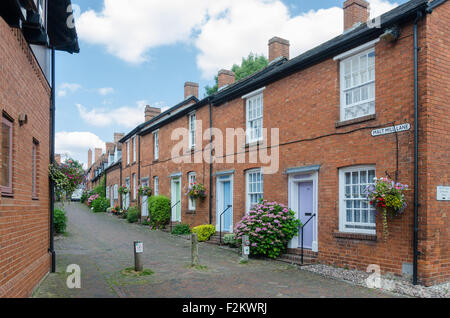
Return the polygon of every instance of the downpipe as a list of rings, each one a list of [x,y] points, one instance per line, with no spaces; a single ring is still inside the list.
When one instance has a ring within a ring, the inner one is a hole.
[[[52,78],[51,83],[51,99],[50,112],[51,116],[50,131],[50,163],[54,164],[55,160],[55,99],[55,49],[56,48],[52,47],[51,52],[51,64],[52,70],[51,74]],[[54,248],[54,203],[55,197],[54,184],[53,180],[49,177],[50,212],[50,239],[48,252],[51,254],[51,273],[56,273],[56,254]]]

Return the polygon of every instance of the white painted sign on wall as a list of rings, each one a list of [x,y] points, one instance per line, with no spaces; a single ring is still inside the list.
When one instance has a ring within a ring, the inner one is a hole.
[[[390,134],[397,132],[401,132],[408,131],[411,129],[411,125],[409,123],[405,123],[405,124],[394,126],[378,129],[372,131],[372,136],[374,137],[383,135]]]
[[[440,201],[450,201],[450,186],[438,186],[437,189],[437,200]]]

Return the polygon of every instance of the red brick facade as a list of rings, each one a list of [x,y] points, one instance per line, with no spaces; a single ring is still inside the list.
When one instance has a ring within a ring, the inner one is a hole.
[[[263,93],[263,126],[270,133],[259,146],[260,151],[269,148],[269,154],[279,151],[279,169],[275,174],[264,174],[264,198],[288,204],[290,199],[290,168],[317,167],[317,258],[322,263],[364,270],[371,264],[380,264],[383,273],[401,274],[413,263],[413,191],[407,191],[408,207],[402,216],[389,220],[390,237],[384,237],[381,216],[376,217],[376,234],[343,233],[340,229],[342,214],[340,207],[340,171],[348,167],[363,166],[375,167],[377,177],[387,174],[414,188],[414,66],[413,21],[401,25],[401,37],[393,42],[380,41],[375,44],[375,114],[348,121],[341,121],[341,79],[340,61],[331,57],[265,85]],[[259,160],[250,164],[252,151],[244,144],[235,144],[234,149],[227,149],[227,153],[244,154],[246,163],[221,163],[216,161],[212,166],[213,179],[210,186],[210,164],[201,158],[209,158],[209,135],[199,135],[211,125],[225,135],[228,127],[246,129],[246,100],[239,96],[209,108],[208,102],[199,102],[195,110],[198,136],[195,149],[187,150],[188,136],[185,132],[185,150],[172,152],[181,139],[175,129],[189,127],[189,113],[175,117],[162,124],[149,124],[155,127],[144,133],[138,133],[136,145],[140,145],[140,155],[135,163],[127,164],[127,146],[124,142],[122,156],[122,185],[130,177],[130,197],[133,197],[133,174],[137,174],[137,185],[140,178],[149,178],[151,188],[156,176],[159,180],[159,194],[171,196],[171,177],[181,176],[181,222],[194,226],[202,224],[216,224],[216,194],[217,174],[226,171],[233,176],[233,224],[237,223],[245,214],[247,193],[246,174],[248,170],[268,166]],[[436,200],[436,188],[440,185],[450,185],[449,108],[446,103],[449,99],[450,63],[448,34],[450,5],[446,1],[418,23],[419,43],[419,174],[419,281],[427,286],[449,280],[449,202]],[[189,172],[195,172],[197,181],[203,183],[212,195],[212,200],[197,201],[196,211],[190,211],[185,193]],[[395,125],[410,124],[412,129],[401,132],[373,137],[371,133],[374,129]],[[157,130],[159,138],[159,158],[155,160],[153,134]],[[273,140],[270,134],[272,128],[279,129],[279,140]],[[216,160],[222,159],[217,144],[214,150]],[[130,155],[134,154],[132,136],[125,142],[130,142]],[[191,163],[179,162],[180,158],[191,158]]]
[[[50,160],[49,150],[50,126],[50,88],[20,30],[11,28],[0,17],[0,107],[4,116],[11,120],[13,124],[12,179],[12,194],[2,194],[0,201],[0,297],[26,297],[30,295],[35,285],[40,282],[50,269],[51,257],[48,251],[50,234],[49,227],[49,190],[48,167]],[[38,142],[37,149],[36,184],[37,193],[36,197],[32,199],[32,157],[33,141]],[[19,125],[19,114],[26,114],[28,118],[27,124]]]

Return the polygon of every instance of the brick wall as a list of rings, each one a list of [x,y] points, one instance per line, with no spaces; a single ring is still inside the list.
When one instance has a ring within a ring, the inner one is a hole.
[[[11,29],[0,17],[0,106],[3,111],[14,120],[13,125],[13,195],[9,197],[3,195],[0,199],[0,297],[24,297],[29,296],[36,285],[50,269],[50,256],[48,252],[49,242],[49,189],[47,168],[50,160],[49,153],[50,88],[22,35],[17,29]],[[37,178],[38,200],[32,200],[32,151],[33,137],[39,142],[37,168]],[[20,127],[18,121],[19,113],[24,113],[28,115],[28,123]]]
[[[110,169],[106,172],[106,186],[107,192],[109,188],[110,194],[109,200],[111,203],[111,198],[114,194],[114,186],[118,184],[118,189],[121,185],[120,178],[120,171],[121,173],[120,165]],[[117,205],[121,206],[120,205],[120,194],[118,194],[118,199],[113,199],[114,206]]]

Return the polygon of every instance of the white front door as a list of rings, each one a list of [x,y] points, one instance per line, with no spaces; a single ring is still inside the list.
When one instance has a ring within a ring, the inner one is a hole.
[[[289,208],[296,213],[296,218],[300,219],[302,224],[306,224],[303,229],[303,247],[318,253],[318,172],[313,173],[295,174],[289,176]],[[299,229],[297,236],[293,238],[289,244],[289,248],[301,248],[301,239],[302,229]]]
[[[148,197],[144,195],[143,195],[141,199],[141,213],[142,217],[148,217],[149,214],[148,209]],[[150,184],[149,183],[148,179],[143,179],[141,183],[142,187],[146,187]]]
[[[217,184],[216,217],[216,227],[217,231],[233,233],[233,177],[234,176],[230,175],[223,176],[217,177]]]
[[[172,222],[181,222],[181,179],[182,178],[178,177],[176,178],[172,178],[171,183],[171,196],[172,216]]]

